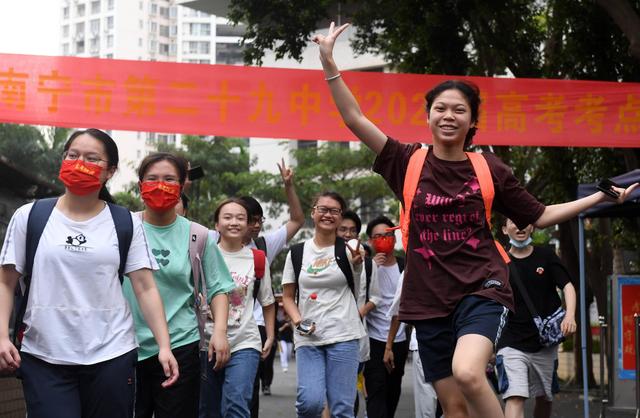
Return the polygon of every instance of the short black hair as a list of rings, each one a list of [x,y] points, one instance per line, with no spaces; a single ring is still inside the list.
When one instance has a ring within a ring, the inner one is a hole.
[[[248,217],[251,218],[258,216],[263,217],[263,209],[259,202],[254,198],[250,196],[241,196],[239,199],[244,202],[244,205],[248,212]]]
[[[361,234],[360,233],[362,227],[362,223],[360,217],[355,212],[351,210],[346,210],[342,215],[343,220],[347,219],[352,221],[356,224],[357,234]]]
[[[344,198],[338,193],[334,191],[325,191],[318,194],[314,197],[312,206],[315,207],[320,198],[325,197],[331,198],[337,202],[340,206],[343,213],[347,210],[347,204]]]
[[[380,224],[384,224],[391,228],[395,227],[395,226],[391,220],[387,217],[383,215],[381,215],[371,220],[367,225],[366,233],[368,237],[371,237],[371,235],[373,228]]]
[[[189,200],[188,196],[184,193],[183,194],[182,192],[180,197],[182,202],[183,208],[185,211],[188,210],[189,204]]]

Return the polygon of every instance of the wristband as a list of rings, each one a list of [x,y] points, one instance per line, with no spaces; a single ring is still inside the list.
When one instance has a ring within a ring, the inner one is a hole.
[[[335,75],[330,77],[325,78],[325,81],[329,81],[334,80],[342,76],[341,75],[340,73],[339,73]]]

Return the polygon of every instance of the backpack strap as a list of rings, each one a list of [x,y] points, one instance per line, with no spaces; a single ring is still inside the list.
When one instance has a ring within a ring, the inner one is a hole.
[[[334,255],[338,266],[344,275],[347,281],[347,283],[355,299],[356,296],[353,273],[346,251],[346,244],[345,240],[337,236],[334,247]]]
[[[253,240],[254,244],[255,244],[256,248],[264,252],[265,256],[268,254],[266,240],[264,236],[259,236]]]
[[[405,259],[402,257],[396,257],[396,260],[399,271],[401,274],[404,270],[405,266]]]
[[[34,203],[29,214],[27,223],[26,240],[25,269],[23,276],[29,280],[32,272],[35,255],[42,234],[50,216],[59,198],[47,198],[34,201]]]
[[[371,257],[366,257],[364,258],[364,262],[366,281],[366,292],[365,303],[369,302],[370,296],[370,290],[371,278],[373,267],[373,262]]]
[[[420,148],[413,153],[410,158],[404,180],[403,193],[403,203],[400,208],[400,227],[402,234],[402,241],[405,251],[407,251],[408,245],[411,208],[417,187],[428,152],[428,148]]]
[[[257,300],[258,295],[261,283],[265,273],[266,263],[266,255],[264,251],[257,249],[252,248],[253,257],[254,263],[254,270],[255,280],[253,290],[253,295],[254,301]]]
[[[302,266],[303,255],[304,249],[304,242],[295,244],[291,247],[290,251],[292,264],[294,272],[295,283],[296,289],[296,304],[298,304],[299,300],[298,284]]]
[[[128,255],[133,235],[133,221],[129,209],[109,202],[107,201],[115,227],[118,242],[118,246],[120,258],[118,273],[119,279],[122,285]]]
[[[488,227],[491,231],[492,225],[491,218],[492,204],[495,194],[492,175],[489,167],[484,156],[481,154],[473,152],[465,152],[472,165],[478,181],[485,208],[485,216]],[[510,264],[511,260],[505,249],[498,242],[494,240],[497,249],[503,260],[506,264]]]
[[[192,221],[190,224],[190,232],[189,247],[188,251],[194,285],[194,292],[196,303],[200,302],[199,296],[200,292],[205,297],[205,304],[208,299],[206,296],[207,292],[206,279],[204,275],[204,271],[202,265],[202,261],[208,237],[209,229],[200,224]]]

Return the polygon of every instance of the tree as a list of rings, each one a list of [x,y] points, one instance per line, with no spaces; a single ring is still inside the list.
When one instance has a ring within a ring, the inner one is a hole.
[[[517,77],[566,78],[617,81],[637,81],[640,77],[640,61],[638,50],[640,0],[591,1],[581,0],[503,0],[488,2],[461,0],[434,1],[408,0],[400,2],[387,0],[353,1],[316,1],[311,7],[305,2],[286,1],[264,2],[258,0],[231,0],[230,18],[247,26],[245,61],[259,64],[266,49],[275,48],[277,57],[290,56],[300,60],[302,49],[316,29],[316,23],[331,16],[337,10],[343,12],[356,28],[353,46],[358,53],[369,52],[383,55],[398,71],[417,73],[494,76],[508,72]],[[579,183],[613,175],[639,167],[640,149],[606,149],[494,147],[494,151],[510,164],[523,183],[546,203],[553,203],[575,198],[576,188]],[[560,225],[559,236],[563,261],[567,264],[573,276],[577,279],[577,230],[575,221]],[[604,257],[590,257],[588,277],[595,285],[599,305],[604,307],[605,299],[601,278],[611,271]],[[602,254],[611,254],[612,244],[623,242],[622,233],[611,240],[596,238],[598,231],[616,231],[622,228],[607,227],[607,221],[599,221],[591,234],[602,246]],[[630,222],[632,229],[626,235],[637,234],[638,225]],[[576,351],[577,366],[582,352]],[[576,376],[582,374],[578,366]]]

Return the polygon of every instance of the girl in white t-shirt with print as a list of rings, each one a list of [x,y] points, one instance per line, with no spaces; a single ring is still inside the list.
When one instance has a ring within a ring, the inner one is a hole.
[[[324,192],[315,199],[311,214],[315,225],[314,236],[304,244],[300,275],[296,282],[290,251],[287,257],[283,274],[283,305],[297,330],[295,337],[298,382],[296,408],[298,417],[320,417],[326,399],[333,418],[350,418],[354,416],[354,401],[356,397],[356,383],[359,360],[359,339],[366,334],[356,304],[356,300],[344,274],[336,261],[335,248],[337,229],[342,220],[342,214],[346,209],[346,203],[338,193]],[[362,256],[357,242],[354,249],[347,244],[346,251],[354,279],[359,278],[362,267]],[[305,327],[306,323],[311,323],[310,330]],[[299,295],[297,305],[295,300],[297,291]],[[354,288],[358,290],[358,285],[354,282]]]
[[[236,285],[235,289],[229,293],[229,311],[227,325],[227,333],[231,355],[226,367],[220,370],[214,370],[211,362],[207,368],[207,384],[204,410],[208,418],[249,418],[253,386],[260,359],[268,356],[274,342],[275,300],[271,287],[271,281],[268,262],[264,261],[264,270],[256,300],[254,301],[254,286],[256,282],[253,250],[242,242],[248,231],[248,212],[242,200],[233,198],[220,203],[214,214],[215,226],[220,235],[219,248]],[[254,303],[262,304],[267,332],[267,340],[262,344],[258,327],[253,316]]]
[[[33,204],[24,205],[16,211],[11,220],[0,256],[0,371],[20,371],[29,417],[63,417],[67,418],[94,417],[132,417],[134,407],[136,346],[134,323],[129,306],[123,296],[118,272],[120,261],[117,233],[107,202],[113,201],[104,185],[115,173],[119,158],[116,144],[110,136],[95,128],[73,133],[65,145],[59,179],[65,184],[65,192],[56,202],[38,244],[33,264],[28,302],[24,318],[25,330],[20,353],[8,338],[8,325],[12,310],[14,290],[22,273],[29,268],[26,264],[26,235],[28,219]],[[161,385],[167,388],[178,379],[178,365],[171,351],[168,331],[162,302],[150,270],[158,268],[147,245],[141,222],[133,216],[133,233],[124,271],[129,277],[139,305],[159,347],[158,359],[167,378]]]

